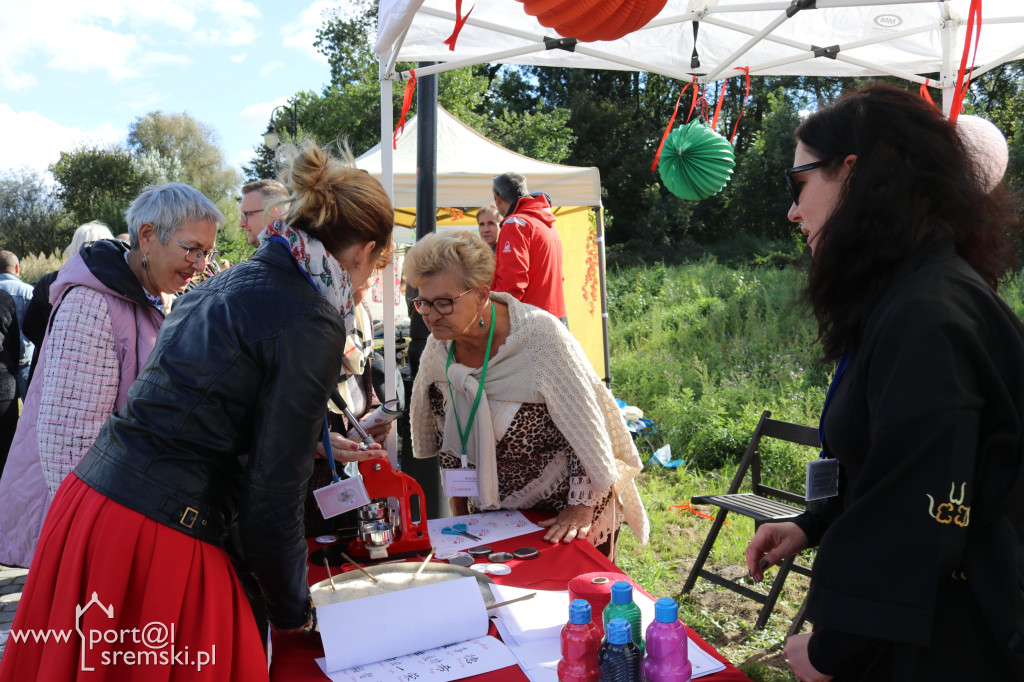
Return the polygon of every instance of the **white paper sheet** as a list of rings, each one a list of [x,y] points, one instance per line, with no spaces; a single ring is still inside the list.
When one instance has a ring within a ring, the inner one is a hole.
[[[475,578],[468,577],[317,607],[317,614],[326,657],[326,670],[339,671],[485,636],[489,622],[484,602]],[[375,624],[386,623],[386,628]]]
[[[430,539],[438,553],[458,549],[462,550],[481,545],[489,544],[510,538],[535,532],[543,529],[531,522],[519,511],[511,510],[500,510],[442,519],[432,519],[427,522]],[[456,523],[463,523],[467,525],[469,533],[481,539],[476,540],[459,535],[444,535],[442,529]]]
[[[515,657],[501,642],[489,635],[468,641],[370,664],[332,673],[327,671],[325,658],[316,659],[317,664],[332,682],[406,682],[411,679],[434,682],[448,682],[496,670],[516,664]]]
[[[535,671],[544,671],[537,674],[543,677],[547,670],[554,671],[561,656],[560,647],[560,637],[554,637],[534,640],[526,644],[517,644],[500,619],[492,619],[500,636],[518,662],[521,669],[528,674]]]
[[[507,628],[509,633],[518,645],[552,637],[558,638],[562,628],[568,619],[568,610],[569,600],[567,591],[547,591],[492,584],[490,588],[496,603],[507,601],[532,593],[536,593],[533,598],[505,606],[491,612],[491,616],[497,616]]]

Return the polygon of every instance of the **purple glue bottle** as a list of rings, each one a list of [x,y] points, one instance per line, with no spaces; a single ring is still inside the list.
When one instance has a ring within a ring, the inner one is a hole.
[[[646,658],[643,662],[643,673],[645,682],[690,682],[692,674],[692,669],[687,656],[688,641],[686,627],[678,618],[678,604],[672,598],[662,597],[655,604],[655,619],[649,625],[646,631]]]
[[[598,654],[602,638],[601,631],[592,619],[591,606],[585,599],[574,599],[570,605],[570,615],[568,623],[561,629],[561,658],[557,666],[557,674],[559,682],[599,682]]]

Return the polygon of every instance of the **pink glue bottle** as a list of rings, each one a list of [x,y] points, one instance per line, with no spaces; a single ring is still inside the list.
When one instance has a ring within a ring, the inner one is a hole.
[[[561,658],[557,666],[557,674],[559,682],[599,682],[598,651],[601,645],[602,636],[599,627],[593,622],[590,603],[582,599],[574,599],[570,605],[570,617],[568,623],[561,629]]]
[[[678,618],[678,605],[673,599],[664,597],[655,602],[655,618],[646,629],[646,658],[643,662],[643,673],[645,682],[690,682],[692,674],[692,669],[687,656],[688,640],[685,626]]]

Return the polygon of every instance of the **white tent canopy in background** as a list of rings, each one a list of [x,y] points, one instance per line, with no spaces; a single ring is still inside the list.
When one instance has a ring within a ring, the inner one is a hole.
[[[597,168],[567,166],[538,161],[501,147],[467,126],[439,106],[437,113],[437,146],[436,201],[438,206],[461,207],[478,207],[492,202],[491,186],[494,177],[505,172],[517,172],[526,176],[532,190],[548,193],[553,206],[600,206],[600,176]],[[415,207],[416,203],[418,116],[408,121],[393,153],[394,181],[393,204],[397,207]],[[382,158],[381,145],[377,145],[356,159],[356,166],[378,178],[382,175]]]
[[[896,2],[881,0],[817,0],[815,8],[802,9],[788,18],[785,11],[796,3],[766,0],[669,0],[661,12],[645,27],[614,41],[579,43],[573,51],[543,48],[544,37],[559,37],[525,12],[521,3],[510,0],[477,0],[452,52],[444,43],[454,28],[455,0],[380,0],[376,53],[384,65],[385,79],[396,61],[448,61],[440,70],[458,64],[494,63],[650,71],[687,81],[695,74],[701,82],[740,74],[737,67],[749,67],[751,75],[853,76],[896,75],[917,82],[942,73],[940,86],[952,89],[963,49],[970,0],[923,0]],[[983,26],[975,63],[984,70],[1024,55],[1024,3],[1020,0],[983,0]],[[701,21],[697,45],[701,67],[690,71],[690,57],[693,46],[692,20]],[[815,55],[815,47],[840,46],[835,58]]]

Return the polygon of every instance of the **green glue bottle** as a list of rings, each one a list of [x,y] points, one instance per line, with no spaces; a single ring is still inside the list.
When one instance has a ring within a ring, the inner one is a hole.
[[[632,642],[637,646],[642,656],[645,649],[642,633],[641,611],[639,607],[633,600],[633,588],[631,584],[625,581],[618,581],[613,584],[611,592],[611,600],[604,610],[602,616],[603,623],[607,634],[608,623],[614,618],[623,618],[629,623]]]

